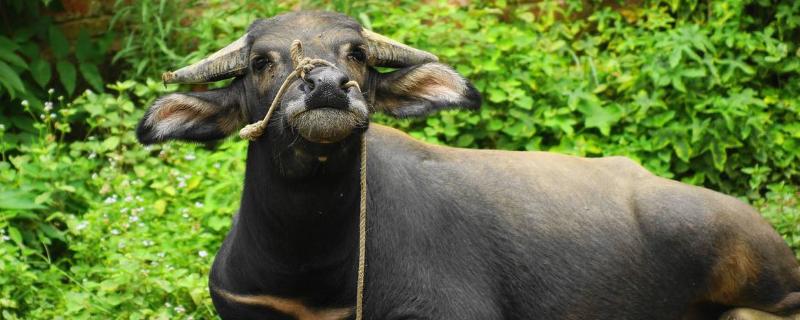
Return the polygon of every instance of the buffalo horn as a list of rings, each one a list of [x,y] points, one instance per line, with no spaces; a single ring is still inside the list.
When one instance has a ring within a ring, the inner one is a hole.
[[[362,29],[362,36],[367,40],[368,52],[368,64],[372,66],[399,68],[425,63],[438,61],[437,57],[431,53],[408,46],[366,29]]]
[[[166,72],[162,75],[162,80],[166,83],[206,83],[226,79],[244,74],[248,65],[247,60],[247,46],[246,44],[247,34],[227,46],[204,59],[193,64],[174,71]]]

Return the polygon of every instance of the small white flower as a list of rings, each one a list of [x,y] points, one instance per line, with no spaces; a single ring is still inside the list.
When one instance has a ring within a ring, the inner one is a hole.
[[[179,182],[177,187],[179,188],[183,188],[187,186],[186,182],[184,182],[186,181],[181,179]]]
[[[144,201],[143,197],[142,197],[138,195],[135,198],[136,201],[138,202],[142,202]],[[138,184],[141,184],[141,181],[137,180],[139,182],[137,183],[136,181],[134,182]]]
[[[0,131],[1,131],[5,130],[5,126],[2,124],[0,124]]]
[[[51,113],[50,116],[52,119],[56,119],[57,117],[58,116],[54,113]]]
[[[114,195],[110,197],[107,197],[104,201],[105,204],[112,204],[117,202],[117,197],[118,196]]]
[[[179,305],[174,308],[174,310],[175,312],[180,314],[185,313],[186,309],[182,306]]]
[[[124,200],[125,202],[129,202],[133,201],[133,197],[130,195],[129,195],[125,197]]]
[[[48,91],[48,95],[49,93],[50,95],[54,94],[55,90],[52,88],[51,87]]]
[[[53,110],[53,102],[49,101],[48,101],[44,103],[44,111],[47,112],[51,112],[49,111]]]
[[[124,241],[120,241],[118,244],[118,248],[123,249],[121,248],[125,248],[126,245]]]
[[[44,120],[45,118],[45,114],[40,114],[40,119]]]
[[[28,107],[29,105],[29,104],[28,100],[23,100],[22,99],[21,104],[24,107]]]
[[[92,178],[93,180],[98,178],[98,177],[97,173],[93,173],[91,176],[91,180]]]
[[[219,163],[214,163],[213,166],[215,169],[219,169],[221,166],[221,164]]]
[[[94,152],[91,152],[88,157],[88,159],[95,159],[97,156],[98,155]]]
[[[88,227],[88,221],[83,221],[76,225],[76,230],[80,231],[81,230],[86,229],[84,228]]]
[[[2,235],[1,237],[0,235],[0,241],[4,242],[10,240],[10,237],[6,235]]]
[[[193,154],[191,153],[186,155],[185,154],[184,159],[188,161],[192,161],[196,159],[196,156]]]
[[[132,215],[129,217],[129,221],[131,222],[135,222],[139,221],[139,217],[136,215]]]
[[[200,208],[204,207],[204,204],[201,202],[195,202],[195,207]]]
[[[64,96],[61,95],[57,97],[58,101],[63,101],[64,100]]]
[[[147,240],[147,239],[142,241],[142,245],[146,247],[152,246],[155,243],[151,240]]]
[[[172,306],[171,303],[167,302],[163,305],[168,308]]]
[[[165,256],[165,252],[160,252],[156,254],[158,255],[157,256],[160,258],[164,258]]]
[[[110,231],[112,235],[119,235],[120,233],[121,232],[117,229],[113,229]]]
[[[89,89],[86,89],[85,92],[87,95],[93,95],[93,91]]]
[[[208,255],[207,251],[203,250],[200,250],[198,253],[198,255],[202,258],[204,258],[208,256]]]

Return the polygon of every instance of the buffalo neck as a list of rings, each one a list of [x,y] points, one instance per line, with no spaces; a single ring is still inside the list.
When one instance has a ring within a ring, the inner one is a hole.
[[[339,143],[321,146],[294,139],[289,143],[275,139],[251,143],[248,150],[247,166],[238,227],[238,238],[251,243],[250,247],[277,271],[283,274],[293,273],[300,274],[343,266],[347,268],[355,258],[357,247],[357,229],[360,191],[359,180],[358,134]]]

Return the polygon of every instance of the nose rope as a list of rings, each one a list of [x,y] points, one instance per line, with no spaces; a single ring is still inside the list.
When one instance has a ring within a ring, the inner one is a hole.
[[[239,133],[241,138],[253,141],[263,134],[272,115],[290,83],[297,78],[305,80],[306,74],[316,67],[322,65],[337,68],[331,63],[322,59],[311,59],[304,56],[301,42],[295,39],[290,48],[290,55],[295,68],[282,84],[263,119],[242,128]],[[363,320],[363,303],[365,280],[366,256],[367,183],[366,179],[367,161],[367,146],[366,135],[362,133],[361,142],[360,165],[360,177],[359,182],[360,190],[359,213],[358,265],[357,274],[355,320]],[[361,92],[357,81],[351,80],[342,86],[346,90],[354,87]]]
[[[304,57],[301,40],[294,40],[291,45],[290,50],[290,55],[295,68],[283,82],[271,104],[264,118],[261,120],[246,126],[240,130],[239,134],[241,138],[246,140],[255,141],[258,137],[262,136],[273,113],[291,83],[297,78],[306,80],[306,75],[314,68],[322,65],[338,69],[335,65],[330,62],[323,59],[313,59]],[[360,87],[356,81],[350,80],[342,86],[345,90],[355,87],[360,92]]]

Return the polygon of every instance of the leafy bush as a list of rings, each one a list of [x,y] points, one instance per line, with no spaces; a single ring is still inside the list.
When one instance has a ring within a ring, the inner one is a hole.
[[[90,87],[98,91],[104,90],[104,82],[99,69],[113,40],[113,32],[93,39],[85,29],[81,30],[76,39],[70,42],[50,17],[42,12],[46,10],[59,11],[61,1],[41,0],[32,1],[22,0],[12,0],[0,2],[0,11],[4,12],[0,17],[0,86],[0,124],[6,128],[5,142],[9,149],[23,142],[30,142],[36,135],[34,124],[28,113],[51,113],[44,102],[55,95],[70,97],[81,87]]]
[[[147,103],[164,90],[159,82],[148,81],[145,85],[129,81],[108,86],[117,94],[84,93],[73,102],[59,107],[54,117],[35,122],[41,133],[38,144],[24,146],[23,155],[11,156],[8,162],[0,162],[0,245],[0,274],[15,276],[0,277],[0,315],[3,319],[104,318],[171,318],[191,315],[209,318],[213,314],[205,284],[210,263],[230,222],[230,218],[238,205],[238,198],[229,196],[240,192],[246,143],[232,142],[221,145],[215,153],[194,145],[174,144],[142,148],[131,133],[142,111],[133,106]],[[91,129],[85,141],[66,143],[61,140],[62,128],[77,119],[87,122]]]
[[[535,4],[510,6],[454,8],[449,6],[398,6],[383,15],[370,16],[374,29],[436,53],[474,81],[486,100],[480,113],[447,112],[423,121],[394,121],[416,136],[430,141],[466,147],[497,148],[520,150],[550,150],[588,156],[625,155],[635,159],[658,174],[730,193],[758,196],[769,183],[786,181],[796,185],[800,180],[800,101],[797,94],[800,90],[800,54],[797,44],[800,9],[799,3],[736,0],[704,2],[690,1],[653,3],[619,11],[604,6],[591,11],[586,19],[566,20],[558,17],[578,14],[582,8],[580,3],[565,7],[546,1]]]

